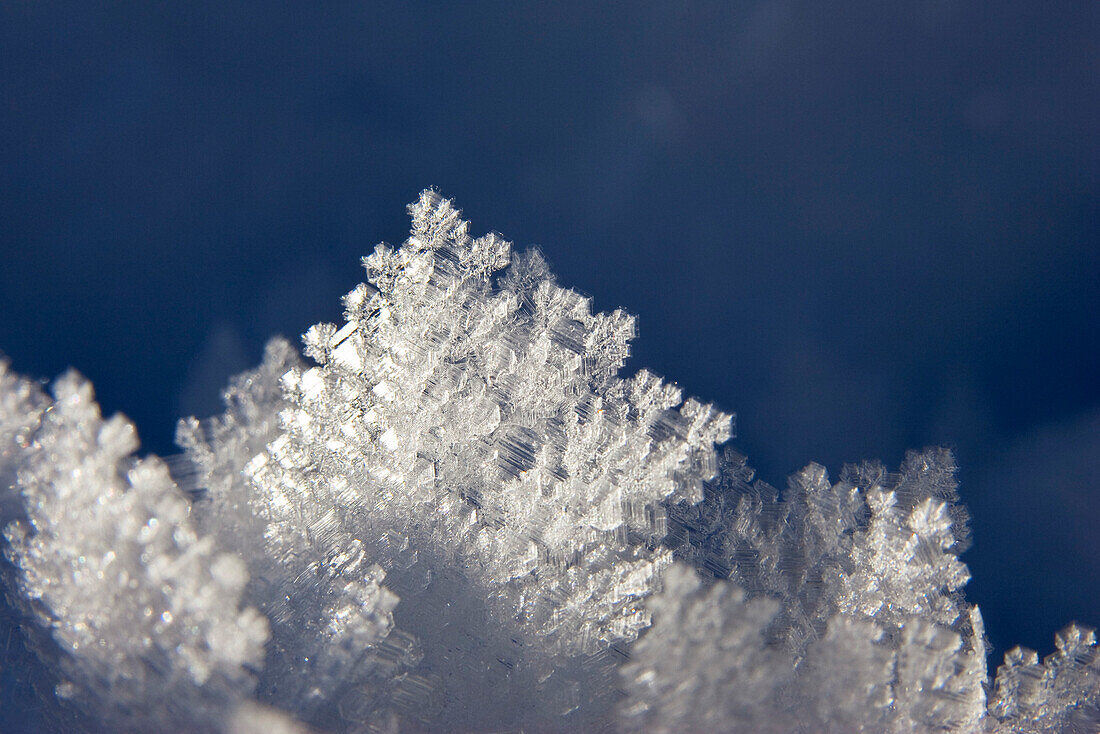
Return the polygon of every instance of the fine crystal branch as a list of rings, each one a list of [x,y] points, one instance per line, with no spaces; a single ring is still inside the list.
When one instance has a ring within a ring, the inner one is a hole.
[[[731,418],[645,371],[621,377],[635,325],[625,313],[592,314],[590,300],[557,285],[537,251],[518,253],[495,233],[475,238],[451,202],[428,190],[410,207],[412,234],[398,249],[384,244],[363,260],[369,280],[344,297],[345,323],[315,325],[304,336],[305,360],[283,339],[272,340],[259,367],[232,380],[221,416],[179,422],[181,457],[136,459],[135,429],[123,418],[101,419],[88,382],[71,371],[54,384],[52,398],[0,362],[0,507],[5,525],[4,585],[55,688],[41,703],[59,730],[384,731],[834,731],[1100,731],[1100,659],[1093,630],[1072,624],[1056,637],[1057,651],[1041,663],[1032,651],[1014,648],[990,681],[981,615],[962,595],[970,573],[958,557],[969,541],[949,451],[912,452],[896,474],[873,462],[844,468],[835,482],[816,464],[793,476],[782,494],[754,478],[742,456],[715,448],[731,436]]]
[[[0,475],[13,474],[26,514],[5,529],[9,587],[26,613],[52,635],[53,646],[47,655],[58,667],[57,697],[77,701],[99,719],[112,725],[154,730],[182,716],[198,725],[218,720],[223,705],[248,693],[255,684],[250,669],[262,663],[268,622],[255,608],[239,609],[238,603],[249,574],[238,556],[216,550],[212,537],[198,535],[191,520],[191,506],[158,458],[132,459],[137,443],[134,426],[120,416],[103,421],[88,382],[72,371],[55,381],[51,404],[34,384],[8,373],[6,365],[0,365],[3,416],[0,423],[4,462],[15,462]]]

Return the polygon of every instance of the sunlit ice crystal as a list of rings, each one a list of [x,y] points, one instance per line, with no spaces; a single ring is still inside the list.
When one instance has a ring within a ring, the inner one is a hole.
[[[283,394],[282,377],[304,363],[284,339],[273,339],[267,346],[261,366],[237,376],[224,393],[225,413],[206,420],[187,419],[180,422],[176,437],[192,464],[182,468],[199,494],[194,508],[197,525],[247,560],[252,579],[245,597],[269,618],[273,631],[256,695],[270,704],[293,711],[302,720],[332,725],[337,721],[385,720],[402,673],[419,659],[415,641],[393,628],[392,612],[400,599],[384,585],[385,571],[369,560],[364,544],[358,539],[326,545],[315,554],[294,554],[272,537],[278,528],[270,524],[283,508],[272,505],[249,481],[272,458],[265,447],[281,445],[280,413],[291,405]],[[316,535],[336,522],[339,508],[319,501],[302,505],[299,529]]]
[[[730,434],[730,418],[646,372],[620,375],[635,329],[624,313],[592,314],[589,299],[557,285],[538,252],[517,253],[497,234],[474,238],[453,204],[428,190],[411,207],[413,232],[401,247],[380,246],[364,260],[368,281],[344,296],[345,323],[316,325],[305,333],[305,360],[284,339],[271,340],[261,365],[232,380],[221,416],[180,421],[181,457],[137,459],[135,429],[124,418],[101,419],[88,383],[72,372],[56,382],[53,397],[0,362],[0,514],[6,523],[3,580],[53,678],[45,709],[62,700],[83,706],[85,729],[267,731],[948,731],[1100,731],[1100,664],[1092,628],[1072,624],[1056,637],[1057,651],[1041,662],[1031,650],[1010,650],[993,683],[987,681],[982,616],[962,595],[970,572],[958,557],[970,542],[949,450],[911,452],[896,473],[873,461],[845,467],[834,480],[816,463],[793,475],[782,492],[756,479],[743,456],[714,451]]]
[[[982,651],[971,649],[956,632],[916,616],[905,622],[896,638],[876,623],[839,612],[832,614],[821,635],[808,643],[800,656],[775,639],[783,621],[778,616],[779,602],[767,597],[750,598],[730,581],[713,581],[704,586],[692,568],[676,565],[666,575],[666,590],[654,600],[654,626],[635,644],[631,660],[619,669],[627,698],[619,704],[619,730],[625,732],[719,731],[724,732],[979,731],[984,713],[984,660]]]
[[[1006,652],[1004,663],[998,668],[989,709],[991,717],[996,723],[991,728],[997,732],[1100,732],[1100,653],[1094,629],[1073,623],[1056,636],[1056,650],[1040,663],[1036,652],[1018,646]]]
[[[839,481],[831,482],[824,468],[813,464],[792,477],[784,494],[753,480],[739,455],[726,456],[719,479],[707,484],[702,504],[670,506],[670,541],[679,557],[705,573],[701,580],[682,568],[675,577],[688,594],[678,596],[672,582],[655,602],[654,627],[635,647],[633,661],[621,670],[630,696],[621,707],[623,727],[628,730],[805,731],[975,731],[984,716],[985,649],[981,615],[958,595],[970,574],[956,556],[966,533],[962,514],[954,509],[954,461],[948,451],[911,452],[899,473],[890,473],[874,462],[844,468]],[[775,692],[756,706],[740,697],[747,683]],[[751,643],[751,653],[725,655],[714,650]],[[754,620],[747,610],[766,603],[771,612]],[[715,633],[695,634],[692,626],[722,624]],[[704,594],[702,581],[716,585]]]
[[[89,382],[71,370],[54,383],[52,401],[33,383],[10,374],[5,364],[0,370],[4,391],[0,404],[4,466],[1,473],[14,479],[12,488],[20,498],[20,517],[5,529],[8,581],[25,613],[48,634],[41,653],[57,672],[56,696],[75,701],[98,718],[124,728],[170,729],[185,725],[208,728],[256,684],[251,669],[261,662],[268,631],[266,620],[252,608],[239,609],[238,600],[249,575],[238,557],[216,551],[213,540],[196,532],[190,517],[190,503],[158,458],[134,459],[137,442],[135,428],[122,416],[102,419]]]
[[[316,325],[305,334],[306,352],[318,366],[291,366],[281,378],[287,406],[282,412],[282,432],[244,468],[264,509],[270,553],[291,563],[313,558],[324,567],[338,550],[360,543],[365,557],[385,570],[387,583],[403,600],[396,613],[424,643],[426,655],[452,638],[470,636],[497,650],[489,670],[470,660],[444,658],[432,670],[444,708],[454,708],[455,686],[477,681],[505,706],[534,689],[548,715],[577,710],[586,659],[633,638],[650,623],[644,603],[672,556],[658,544],[665,531],[661,500],[673,495],[694,501],[716,469],[714,446],[730,436],[730,416],[691,399],[644,370],[626,380],[618,375],[634,333],[633,319],[621,312],[591,314],[590,300],[557,285],[537,252],[513,254],[511,245],[494,233],[474,239],[452,203],[428,191],[411,207],[412,235],[399,249],[382,244],[364,262],[370,282],[345,296],[345,325]]]
[[[676,565],[667,572],[664,591],[650,601],[656,625],[635,645],[632,659],[620,668],[628,698],[620,706],[619,731],[669,734],[685,731],[789,731],[794,721],[782,711],[781,696],[793,669],[783,651],[768,644],[765,632],[778,610],[776,601],[768,599],[747,600],[741,588],[727,582],[703,586],[695,573],[688,566]]]

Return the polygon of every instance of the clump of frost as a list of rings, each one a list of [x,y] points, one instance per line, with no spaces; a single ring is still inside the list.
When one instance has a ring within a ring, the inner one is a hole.
[[[1100,654],[1094,629],[1072,624],[1055,636],[1057,650],[1040,663],[1036,652],[1017,646],[1006,653],[1004,663],[998,670],[989,711],[996,724],[992,728],[998,732],[1066,732],[1079,733],[1100,731]]]
[[[177,435],[184,457],[135,459],[135,429],[123,418],[102,419],[88,383],[73,372],[56,381],[53,398],[0,362],[0,518],[9,519],[2,576],[18,607],[46,643],[36,646],[56,676],[58,694],[76,702],[98,723],[118,730],[327,731],[509,731],[1100,732],[1100,658],[1093,630],[1071,624],[1045,662],[1017,647],[989,683],[981,615],[962,595],[970,573],[958,557],[969,541],[951,453],[937,448],[909,454],[896,474],[873,462],[846,467],[835,482],[816,464],[792,476],[783,494],[755,479],[742,456],[714,451],[730,434],[731,418],[646,372],[620,377],[635,327],[625,313],[592,314],[590,300],[557,285],[538,252],[519,253],[496,234],[475,238],[452,203],[427,190],[411,207],[412,235],[397,249],[383,244],[363,260],[369,280],[344,297],[345,324],[318,324],[305,333],[307,363],[281,338],[270,342],[261,365],[230,383],[221,416],[181,421]]]
[[[279,380],[290,371],[302,368],[303,362],[287,341],[276,337],[267,345],[261,366],[236,377],[224,393],[225,413],[206,420],[187,419],[180,422],[176,438],[192,463],[180,465],[190,484],[201,492],[195,506],[196,523],[247,560],[252,577],[245,598],[261,610],[271,622],[272,632],[257,695],[312,722],[383,720],[404,670],[420,659],[414,641],[393,627],[393,610],[400,599],[384,585],[385,571],[368,560],[362,541],[351,539],[344,547],[331,547],[323,558],[279,553],[269,539],[273,510],[253,488],[246,469],[265,458],[265,447],[281,435],[280,413],[290,407]],[[338,509],[318,503],[302,521],[312,517],[332,518]]]
[[[693,570],[678,563],[665,573],[665,590],[650,601],[656,624],[634,646],[632,659],[620,668],[627,697],[620,710],[620,730],[659,734],[692,731],[725,731],[736,727],[745,731],[789,731],[792,721],[782,710],[779,700],[792,670],[782,650],[768,644],[765,633],[779,607],[772,599],[747,600],[743,591],[733,584],[721,583],[704,587]]]
[[[910,453],[896,475],[875,462],[846,467],[834,484],[821,466],[811,465],[792,477],[782,497],[768,485],[754,481],[741,456],[727,452],[719,480],[707,484],[703,503],[670,505],[670,543],[684,562],[666,573],[666,590],[653,601],[654,625],[633,649],[633,658],[620,669],[627,697],[619,706],[622,731],[828,731],[1084,732],[1100,730],[1100,658],[1092,630],[1072,625],[1057,636],[1058,651],[1040,666],[1033,651],[1010,650],[987,699],[986,652],[981,614],[961,596],[970,572],[956,557],[968,538],[964,512],[957,504],[954,457],[943,448]]]
[[[974,730],[984,713],[985,650],[980,615],[958,595],[970,574],[957,557],[957,537],[966,533],[953,522],[954,464],[948,451],[934,450],[909,455],[899,474],[890,474],[874,463],[845,469],[839,482],[831,483],[823,467],[812,465],[793,477],[782,500],[766,485],[749,486],[742,462],[730,455],[724,480],[709,484],[703,504],[670,509],[679,556],[722,579],[703,596],[698,579],[687,568],[674,572],[678,588],[670,585],[658,605],[674,608],[656,620],[654,629],[636,646],[634,659],[622,670],[630,696],[622,708],[627,728],[748,731],[797,729],[839,731]],[[768,697],[742,698],[745,679],[772,692]],[[696,617],[719,625],[717,633],[689,634]],[[722,654],[713,650],[752,641],[754,654]],[[659,687],[683,679],[671,696],[661,697]],[[672,657],[683,660],[674,673],[667,663]],[[751,602],[735,581],[752,590]]]
[[[251,422],[229,413],[203,432],[196,422],[183,426],[183,443],[210,481],[226,457],[248,480],[249,505],[263,518],[266,555],[284,566],[295,585],[294,606],[316,591],[301,577],[322,578],[322,594],[354,597],[364,564],[377,564],[403,603],[395,612],[432,661],[416,685],[433,698],[414,701],[418,715],[437,708],[441,720],[476,723],[488,716],[528,714],[529,702],[549,721],[588,706],[594,680],[604,687],[615,658],[605,655],[610,646],[628,643],[650,623],[644,601],[672,556],[658,544],[665,531],[661,501],[671,496],[697,501],[716,466],[714,444],[729,438],[730,418],[643,371],[627,380],[617,376],[634,333],[633,320],[621,312],[591,314],[589,299],[557,286],[537,252],[513,255],[510,243],[493,234],[474,239],[452,203],[426,191],[411,208],[413,235],[397,250],[382,244],[364,262],[370,281],[345,296],[345,325],[315,325],[304,337],[314,368],[275,360],[283,372],[281,397],[264,388],[282,411],[279,435],[260,430],[267,448],[247,457]],[[311,676],[323,691],[344,678]]]
[[[188,721],[197,727],[219,719],[228,705],[249,693],[255,682],[250,669],[261,662],[268,631],[266,620],[252,608],[239,609],[238,600],[249,575],[238,556],[217,552],[212,539],[196,533],[190,518],[190,502],[174,483],[165,465],[156,458],[133,459],[138,444],[134,427],[119,415],[103,421],[88,382],[73,371],[55,381],[51,402],[34,383],[15,376],[1,364],[0,435],[4,465],[0,473],[11,478],[21,500],[21,517],[5,529],[9,584],[24,612],[50,635],[51,647],[44,653],[58,672],[57,696],[78,701],[99,718],[130,728],[175,728]]]

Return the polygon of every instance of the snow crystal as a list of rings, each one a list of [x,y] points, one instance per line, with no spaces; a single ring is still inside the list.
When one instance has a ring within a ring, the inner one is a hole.
[[[589,299],[557,286],[537,253],[513,255],[511,244],[492,234],[474,239],[450,202],[428,191],[410,208],[414,226],[409,240],[397,250],[381,244],[364,262],[373,287],[359,286],[346,297],[346,325],[317,324],[304,335],[307,353],[320,367],[289,366],[284,378],[283,436],[266,451],[274,461],[249,458],[251,490],[264,508],[268,554],[299,568],[299,559],[325,558],[353,543],[361,543],[365,557],[387,569],[387,581],[409,609],[431,610],[428,614],[407,613],[409,627],[427,646],[442,622],[452,637],[469,637],[498,648],[496,670],[476,672],[466,659],[431,668],[444,706],[478,674],[486,697],[473,711],[513,708],[518,697],[549,701],[548,717],[573,709],[572,692],[584,679],[582,659],[635,638],[650,622],[643,600],[654,590],[670,555],[656,543],[665,532],[659,502],[671,495],[698,500],[702,482],[716,471],[714,445],[730,435],[730,417],[694,400],[683,401],[679,390],[644,371],[629,379],[617,377],[635,329],[624,313],[591,314]]]
[[[42,657],[60,699],[77,705],[90,729],[265,731],[890,731],[1100,731],[1100,658],[1093,629],[1072,624],[1057,636],[1057,651],[1040,663],[1034,651],[1012,649],[990,685],[981,613],[962,596],[970,572],[958,557],[970,542],[950,451],[911,452],[896,473],[873,461],[844,468],[835,481],[816,463],[795,474],[782,492],[756,479],[743,456],[715,448],[731,436],[731,417],[644,370],[622,376],[635,322],[621,311],[592,314],[590,300],[557,284],[538,251],[517,252],[496,233],[474,238],[453,203],[428,190],[411,206],[412,232],[399,248],[381,244],[363,262],[368,278],[344,297],[345,324],[318,324],[303,334],[306,361],[282,338],[270,341],[261,365],[231,382],[219,417],[181,420],[176,436],[184,457],[138,459],[135,427],[122,417],[102,419],[89,383],[72,371],[57,380],[51,397],[0,362],[0,516],[6,523],[3,581],[27,622],[28,645]]]
[[[190,504],[158,458],[134,459],[137,442],[135,427],[119,415],[103,421],[87,380],[72,371],[55,381],[51,403],[34,384],[11,376],[3,367],[0,377],[7,385],[0,415],[8,457],[11,440],[23,448],[15,456],[15,487],[22,495],[24,517],[5,529],[11,587],[17,591],[26,614],[49,632],[52,645],[42,652],[58,668],[57,696],[76,700],[105,719],[153,728],[217,720],[226,704],[248,693],[255,683],[249,669],[261,661],[268,630],[266,620],[253,608],[240,610],[237,604],[248,575],[240,558],[217,551],[212,538],[197,533],[190,519]]]

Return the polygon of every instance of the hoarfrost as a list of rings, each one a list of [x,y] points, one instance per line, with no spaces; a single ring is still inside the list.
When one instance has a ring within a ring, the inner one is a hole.
[[[428,190],[411,207],[412,235],[397,249],[383,244],[362,261],[369,280],[344,296],[345,324],[317,324],[303,335],[307,363],[281,338],[270,342],[261,365],[231,382],[220,417],[181,420],[177,435],[184,457],[134,459],[135,429],[123,418],[101,419],[88,383],[73,372],[57,380],[53,398],[0,363],[0,513],[11,521],[6,532],[7,588],[39,637],[37,648],[55,674],[58,692],[99,722],[123,729],[218,728],[229,731],[411,731],[584,730],[661,731],[1100,731],[1100,659],[1092,629],[1073,625],[1058,635],[1058,650],[1041,664],[1034,652],[1014,649],[989,684],[981,615],[962,595],[970,573],[958,557],[969,541],[949,451],[912,452],[896,474],[873,462],[846,467],[835,482],[816,464],[793,476],[783,493],[755,479],[743,456],[715,450],[731,433],[731,418],[644,371],[622,378],[634,321],[621,311],[593,315],[589,299],[557,285],[538,252],[517,253],[497,234],[475,238],[451,202]]]
[[[1094,629],[1072,624],[1056,635],[1056,650],[1040,664],[1036,652],[1019,646],[1006,653],[1004,664],[998,669],[994,689],[995,696],[990,705],[990,714],[997,723],[993,730],[1000,732],[1066,732],[1079,733],[1100,731],[1100,654]]]
[[[220,719],[226,706],[250,692],[255,682],[249,669],[260,662],[268,632],[267,622],[254,608],[238,609],[238,601],[248,576],[241,559],[217,551],[212,538],[196,533],[190,517],[190,504],[160,460],[132,458],[138,443],[133,425],[120,416],[102,420],[88,381],[71,371],[54,382],[52,403],[34,383],[16,377],[0,364],[0,382],[6,388],[0,406],[0,429],[6,468],[22,498],[22,516],[5,529],[8,582],[25,614],[50,635],[42,655],[58,669],[57,696],[78,701],[102,719],[150,729],[176,727],[188,721],[197,727]]]
[[[268,554],[294,566],[298,559],[320,559],[326,569],[350,548],[386,569],[387,581],[405,603],[397,612],[435,661],[423,674],[447,720],[476,723],[490,711],[495,717],[535,706],[548,723],[569,712],[583,719],[581,688],[607,673],[603,650],[633,640],[650,622],[643,600],[654,590],[670,554],[658,544],[665,531],[660,501],[672,495],[695,501],[716,467],[714,445],[730,435],[730,417],[694,400],[683,401],[679,390],[644,371],[625,381],[617,376],[634,332],[632,319],[621,312],[591,314],[589,299],[555,285],[541,257],[533,251],[513,257],[511,244],[492,234],[474,239],[450,202],[428,191],[411,208],[413,235],[397,250],[381,244],[364,262],[372,286],[361,285],[345,297],[346,325],[317,325],[305,333],[306,352],[319,366],[291,366],[283,376],[283,432],[245,466],[255,504],[264,508]],[[465,638],[491,649],[489,666],[444,651]],[[351,581],[361,571],[355,566],[334,573]]]
[[[956,556],[956,534],[966,537],[951,519],[953,461],[948,451],[911,452],[899,474],[886,473],[877,463],[845,468],[840,481],[832,484],[823,468],[813,464],[794,476],[782,500],[766,484],[749,485],[739,456],[726,456],[722,481],[708,484],[704,501],[696,506],[677,505],[670,510],[678,556],[700,568],[716,585],[707,597],[670,619],[657,616],[654,629],[635,647],[635,657],[622,671],[630,695],[623,707],[627,728],[748,731],[797,729],[839,731],[975,730],[984,713],[985,650],[980,615],[956,594],[970,576]],[[732,620],[735,635],[750,635],[771,655],[724,655],[704,646],[717,644],[720,649],[727,634],[687,636],[693,614]],[[745,678],[769,687],[776,693],[749,706],[737,701]],[[753,590],[754,604],[770,603],[774,612],[765,620],[746,614],[739,583]],[[671,701],[647,689],[665,678],[679,681],[686,677],[696,682],[678,685]],[[674,672],[664,666],[674,657],[687,662]],[[676,570],[681,586],[701,583],[682,580],[690,571]],[[660,725],[670,711],[687,715]],[[663,594],[677,594],[671,585]]]

